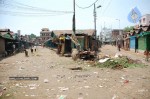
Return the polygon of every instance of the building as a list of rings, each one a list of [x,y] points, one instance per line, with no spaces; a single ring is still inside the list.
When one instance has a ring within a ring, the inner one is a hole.
[[[143,15],[140,20],[139,23],[141,25],[146,26],[150,25],[150,14],[145,14],[147,15]]]
[[[123,29],[113,29],[112,32],[112,40],[116,40],[119,34],[122,35],[124,34]]]
[[[50,32],[48,28],[42,28],[40,34],[42,44],[43,43],[49,39],[51,38],[51,30]]]

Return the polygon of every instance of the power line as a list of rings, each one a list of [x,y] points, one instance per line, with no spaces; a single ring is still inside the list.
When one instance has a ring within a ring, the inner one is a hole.
[[[60,13],[74,13],[71,11],[62,11],[50,10],[37,7],[32,7],[34,6],[27,5],[13,1],[12,3],[6,2],[2,0],[1,0],[0,5],[6,8],[9,8],[20,9],[18,10],[22,9],[26,10],[35,11],[47,12]],[[15,4],[15,5],[13,4],[14,2]],[[16,5],[16,4],[17,4],[18,5]]]
[[[86,7],[82,7],[77,4],[75,5],[78,7],[82,9],[86,9],[89,8],[95,4],[98,0],[95,1],[95,2],[90,5]]]
[[[106,7],[105,6],[105,11],[104,9],[102,15],[104,15],[106,11],[109,7],[111,3],[112,0],[109,0],[109,1]]]
[[[54,13],[33,13],[19,12],[5,11],[0,11],[0,14],[8,15],[21,16],[58,16],[68,14],[70,13],[62,13],[60,14],[56,13],[58,14]]]

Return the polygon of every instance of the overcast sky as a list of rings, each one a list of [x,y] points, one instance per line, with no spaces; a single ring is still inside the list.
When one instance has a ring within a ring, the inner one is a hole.
[[[73,0],[0,0],[0,28],[10,28],[12,31],[17,32],[17,30],[21,30],[21,34],[29,34],[33,33],[40,36],[40,32],[42,28],[48,28],[51,30],[71,30],[72,28],[72,19],[73,13],[68,12],[69,11],[73,12]],[[96,2],[96,6],[102,5],[101,6],[103,7],[96,9],[97,15],[97,27],[98,35],[101,30],[101,27],[104,27],[104,25],[109,28],[115,29],[119,28],[119,21],[115,19],[120,19],[120,28],[124,28],[124,27],[133,25],[135,24],[128,22],[127,17],[132,8],[137,7],[143,16],[145,14],[150,14],[150,9],[149,4],[150,6],[150,0],[98,0],[98,2]],[[82,9],[78,7],[78,6],[83,7],[86,7],[90,5],[97,0],[76,0],[76,5],[77,3],[76,10],[76,29],[94,29],[94,23],[93,12],[94,6],[90,6],[92,7],[86,9]],[[62,14],[61,12],[56,12],[59,11],[67,11],[67,13],[66,12]],[[55,11],[57,11],[52,13],[51,10]],[[41,9],[34,8],[37,7]],[[47,14],[42,14],[45,13]]]

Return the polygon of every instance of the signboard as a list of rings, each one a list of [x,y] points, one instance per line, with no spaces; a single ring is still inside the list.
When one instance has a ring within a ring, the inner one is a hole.
[[[132,23],[137,23],[140,19],[141,18],[141,14],[138,8],[136,7],[132,9],[128,15],[128,21]]]

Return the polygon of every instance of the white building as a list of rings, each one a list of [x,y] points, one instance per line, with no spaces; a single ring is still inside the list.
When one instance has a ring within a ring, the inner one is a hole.
[[[141,18],[139,22],[141,26],[142,25],[143,26],[150,25],[150,14],[145,14],[147,15],[143,15]]]

